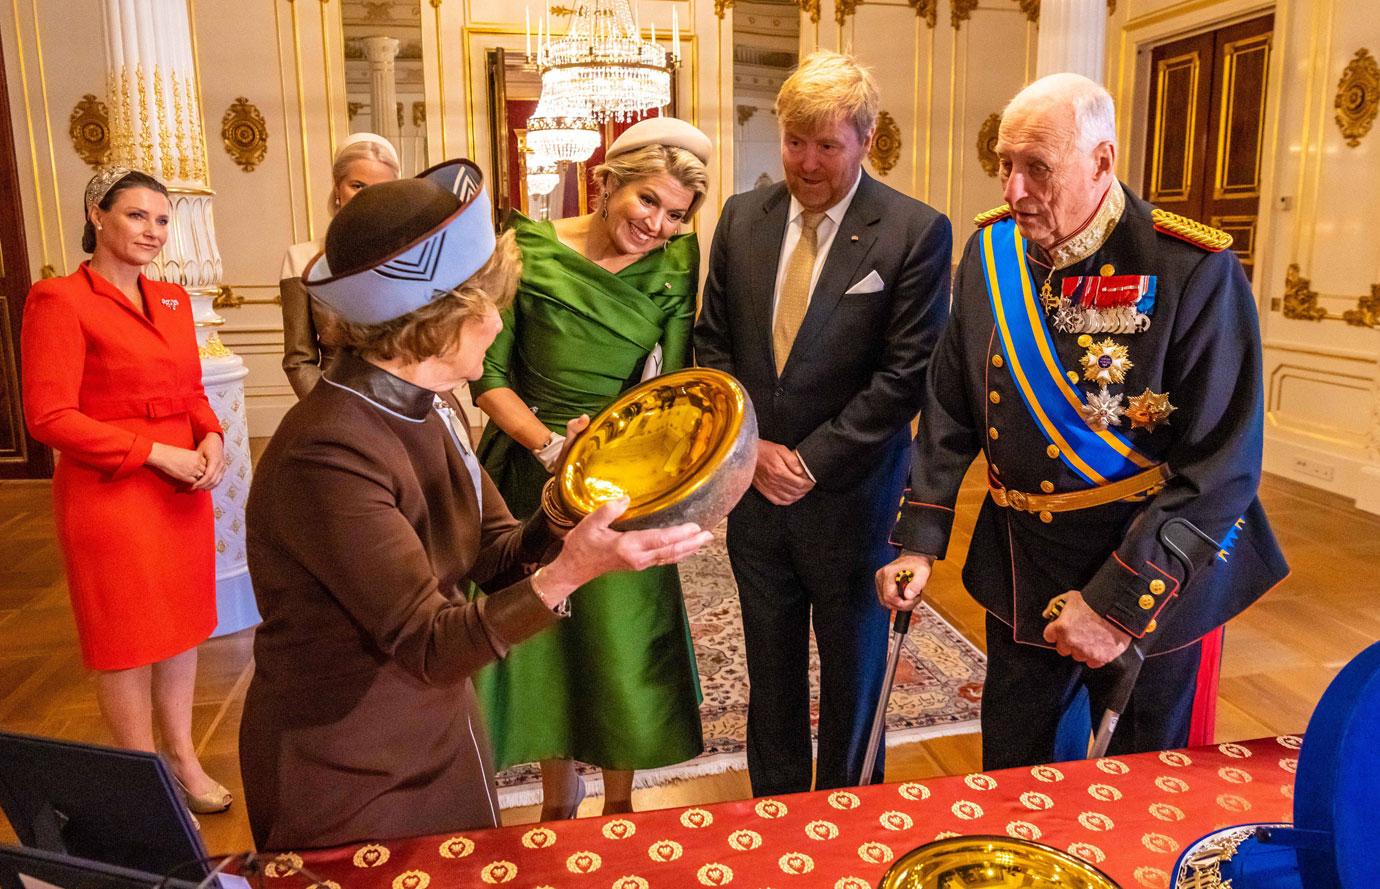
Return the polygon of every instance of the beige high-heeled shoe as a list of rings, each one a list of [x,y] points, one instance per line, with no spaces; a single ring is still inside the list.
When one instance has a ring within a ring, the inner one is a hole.
[[[233,796],[224,786],[218,783],[208,792],[198,795],[193,795],[175,774],[174,780],[185,801],[188,808],[193,814],[212,814],[224,812],[230,807],[233,801]]]

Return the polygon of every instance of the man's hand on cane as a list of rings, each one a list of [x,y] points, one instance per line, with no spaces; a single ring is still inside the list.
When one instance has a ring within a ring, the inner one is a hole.
[[[900,611],[912,611],[920,604],[923,592],[931,575],[933,560],[931,556],[903,550],[899,557],[877,571],[874,578],[879,600],[883,607]],[[912,578],[903,586],[898,582],[898,574],[904,571],[910,572]]]

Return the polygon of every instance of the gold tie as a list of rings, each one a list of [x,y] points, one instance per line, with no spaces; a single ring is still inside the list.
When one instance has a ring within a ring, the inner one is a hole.
[[[809,305],[811,282],[818,251],[817,229],[826,214],[819,212],[803,211],[801,235],[786,264],[784,279],[777,305],[773,327],[773,344],[775,364],[779,376],[782,372]]]

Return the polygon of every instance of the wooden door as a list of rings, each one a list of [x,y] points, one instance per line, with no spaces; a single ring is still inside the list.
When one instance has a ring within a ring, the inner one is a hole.
[[[2,52],[0,48],[0,478],[37,478],[52,475],[51,452],[28,436],[22,411],[19,369],[19,334],[24,302],[30,285],[27,250],[25,241],[8,92]]]
[[[1153,204],[1230,232],[1236,238],[1233,247],[1249,275],[1252,269],[1256,240],[1264,132],[1264,111],[1273,17],[1269,15],[1165,44],[1152,50],[1147,149],[1143,193]]]

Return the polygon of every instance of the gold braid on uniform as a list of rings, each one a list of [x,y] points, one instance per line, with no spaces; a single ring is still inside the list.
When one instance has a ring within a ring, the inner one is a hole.
[[[1234,240],[1233,236],[1226,232],[1191,219],[1156,207],[1152,212],[1152,219],[1156,230],[1200,247],[1210,252],[1220,252],[1230,247]]]
[[[977,214],[974,218],[975,225],[980,228],[998,221],[1010,215],[1011,211],[1009,204],[1003,204],[998,207]]]

